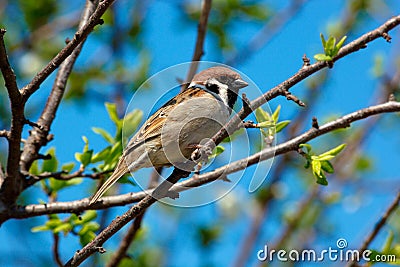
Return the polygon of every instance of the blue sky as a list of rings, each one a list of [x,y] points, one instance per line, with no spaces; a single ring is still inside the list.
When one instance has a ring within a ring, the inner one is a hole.
[[[391,190],[390,184],[398,184],[398,172],[392,167],[400,161],[398,150],[400,142],[393,133],[400,130],[398,125],[391,125],[392,121],[385,119],[367,141],[365,152],[374,159],[373,169],[362,177],[367,185],[360,203],[356,204],[359,190],[353,187],[344,188],[338,183],[333,182],[327,187],[322,188],[323,193],[345,192],[346,198],[328,211],[327,220],[336,225],[335,232],[316,239],[312,246],[319,247],[334,246],[338,237],[346,238],[351,248],[357,248],[395,195],[396,189]],[[301,67],[303,53],[313,60],[312,56],[322,51],[319,33],[326,33],[327,26],[342,14],[345,1],[324,1],[310,0],[296,17],[291,20],[268,44],[240,65],[234,67],[246,74],[264,92],[291,76]],[[385,62],[389,62],[399,49],[400,30],[392,31],[393,43],[388,45],[383,39],[374,41],[368,47],[337,62],[330,72],[329,81],[311,115],[317,116],[322,123],[328,117],[342,115],[370,105],[372,96],[378,84],[371,73],[374,55],[383,55]],[[159,244],[175,256],[168,261],[168,266],[187,266],[187,258],[193,260],[192,266],[199,266],[203,259],[194,240],[196,235],[192,225],[203,221],[210,225],[221,207],[221,203],[214,203],[198,208],[173,208],[158,204],[151,208],[145,218],[144,224],[148,231],[150,243],[155,246]],[[180,24],[180,18],[175,1],[152,1],[148,8],[144,26],[147,30],[144,40],[151,54],[150,74],[154,74],[168,67],[191,60],[197,28]],[[87,136],[96,152],[105,145],[104,141],[90,130],[92,126],[104,128],[113,133],[114,129],[102,103],[89,104],[63,102],[52,128],[55,138],[50,145],[56,147],[59,160],[63,162],[74,161],[74,153],[83,147],[82,135]],[[31,234],[25,225],[36,226],[46,219],[42,217],[27,221],[7,221],[0,230],[0,240],[8,240],[0,245],[3,258],[10,253],[16,258],[21,253],[48,256],[51,245],[49,232]],[[247,231],[251,215],[240,209],[237,219],[227,226],[222,237],[207,254],[210,260],[218,266],[228,266],[237,254],[238,245]],[[281,227],[280,214],[283,205],[295,205],[303,192],[298,190],[297,173],[286,173],[282,182],[288,191],[286,200],[278,202],[273,206],[257,243],[260,248],[274,237],[274,233]],[[384,11],[382,15],[367,19],[348,37],[349,41],[376,27],[400,10],[400,4],[395,1],[386,1],[397,8]],[[243,45],[261,28],[262,24],[244,22],[233,27],[232,36],[237,43]],[[94,182],[86,181],[78,188],[68,189],[59,197],[63,202],[90,196],[89,188]],[[282,104],[281,119],[290,119],[301,108],[283,98],[278,98],[269,103],[272,109]],[[240,200],[240,206],[253,205],[253,195],[247,192],[248,180],[242,179],[231,195]],[[224,63],[224,59],[216,48],[215,38],[208,36],[206,40],[204,60]],[[62,257],[67,260],[79,246],[75,237],[67,236],[62,242]],[[84,64],[98,49],[98,44],[90,37],[77,64]],[[150,112],[149,96],[143,93],[134,104],[146,113]],[[157,98],[164,93],[165,88],[152,88],[148,93]],[[301,98],[305,90],[302,82],[291,90]],[[121,236],[119,234],[104,246],[112,248]],[[38,97],[48,92],[52,79],[43,87]],[[111,210],[114,215],[122,214],[128,207],[123,207]],[[134,67],[137,56],[128,54],[126,58]],[[250,99],[257,97],[259,93],[244,89]],[[374,244],[380,245],[386,234],[382,232]],[[146,176],[150,170],[143,170],[139,175]],[[117,1],[117,5],[123,6],[128,1]],[[225,164],[223,156],[217,164]],[[355,209],[345,208],[355,204]],[[125,187],[123,191],[129,191],[130,187]],[[44,195],[36,194],[41,198],[45,199]],[[278,5],[275,1],[266,1]],[[15,236],[17,230],[21,235]],[[394,66],[384,66],[390,69]]]

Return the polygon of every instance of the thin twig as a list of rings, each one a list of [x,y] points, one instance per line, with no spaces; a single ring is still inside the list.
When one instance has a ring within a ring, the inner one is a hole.
[[[61,260],[59,252],[59,233],[54,233],[52,234],[53,238],[53,245],[52,249],[53,253],[53,258],[54,256],[55,261],[59,267],[63,267],[64,265]]]
[[[138,231],[141,227],[141,224],[146,210],[145,210],[135,218],[121,242],[117,250],[106,265],[108,267],[114,267],[118,266],[121,261],[126,255],[128,250]],[[163,168],[159,168],[155,169],[152,173],[148,187],[149,190],[156,187],[160,178],[160,174]]]
[[[87,24],[75,33],[74,37],[37,75],[33,78],[31,82],[22,89],[22,93],[24,102],[26,102],[31,95],[37,90],[42,83],[55,69],[59,67],[62,62],[71,54],[76,47],[86,39],[90,32],[92,32],[95,26],[103,23],[101,17],[105,12],[108,8],[115,0],[102,0],[99,4],[94,13],[91,15]]]
[[[104,243],[124,226],[150,206],[156,202],[158,198],[161,198],[167,196],[172,185],[176,183],[180,178],[187,177],[190,173],[178,169],[174,169],[173,173],[162,183],[155,189],[151,195],[148,195],[144,198],[138,203],[134,205],[124,214],[120,216],[113,220],[109,226],[108,226],[89,243],[83,248],[75,253],[75,255],[67,262],[65,266],[77,266],[79,265],[92,254],[99,251],[105,251],[102,247]]]
[[[240,127],[241,123],[251,112],[251,111],[256,109],[270,100],[281,95],[285,96],[290,88],[322,69],[328,67],[328,63],[320,61],[308,66],[303,66],[298,72],[288,79],[268,91],[250,103],[250,111],[247,109],[242,109],[216,134],[207,143],[203,145],[202,149],[205,150],[213,148],[214,144],[217,144],[234,132]],[[363,35],[340,49],[338,53],[331,62],[333,63],[342,58],[361,49],[365,48],[368,43],[383,36],[381,35],[391,30],[400,24],[400,14],[390,19],[377,28]]]
[[[265,46],[271,39],[271,37],[275,36],[282,28],[287,22],[291,21],[295,15],[299,12],[304,4],[308,0],[292,0],[288,7],[282,10],[283,11],[276,12],[273,16],[262,28],[248,43],[229,59],[226,62],[227,65],[236,65],[242,63],[246,60],[250,58],[252,54],[253,54],[261,48]]]
[[[389,206],[383,215],[374,226],[371,232],[366,238],[361,247],[359,250],[360,254],[367,250],[372,241],[373,241],[382,228],[384,227],[388,219],[398,207],[400,204],[400,190],[399,190],[395,199]],[[349,265],[349,266],[353,267],[356,266],[356,262],[352,261]]]
[[[180,192],[217,180],[222,176],[242,170],[261,161],[269,159],[275,156],[284,154],[291,151],[297,151],[299,144],[306,143],[315,138],[341,128],[349,127],[351,123],[377,114],[393,112],[400,112],[400,103],[396,102],[389,102],[362,109],[339,118],[335,120],[319,126],[319,129],[312,128],[302,134],[274,147],[269,147],[264,149],[259,152],[248,157],[231,163],[211,171],[186,180],[175,185],[170,190]],[[86,199],[69,202],[63,202],[43,204],[38,204],[19,207],[7,212],[6,219],[13,218],[25,218],[47,214],[60,213],[71,213],[80,212],[88,209],[89,199],[85,198]],[[103,197],[96,203],[89,207],[92,209],[102,209],[111,207],[124,205],[139,201],[149,194],[152,194],[153,190],[147,190],[136,193],[132,193],[116,196]]]
[[[290,161],[291,158],[289,154],[285,154],[275,161],[273,172],[269,174],[270,180],[267,186],[260,189],[266,191],[263,193],[266,197],[262,199],[257,207],[244,240],[241,245],[237,250],[237,256],[233,263],[233,267],[244,267],[250,257],[256,242],[259,238],[262,227],[267,215],[271,202],[274,198],[273,187],[281,178],[285,170],[287,170],[287,165]],[[311,108],[306,109],[302,109],[292,121],[289,125],[287,130],[288,134],[288,139],[295,137],[304,126],[307,116],[311,112]],[[319,90],[321,83],[317,87],[309,88],[306,98],[309,107],[313,107],[318,95]],[[319,81],[323,81],[326,80],[326,75],[323,75]]]
[[[198,65],[199,62],[204,53],[203,46],[204,48],[204,43],[206,35],[207,25],[208,20],[210,11],[211,10],[212,0],[203,0],[202,3],[202,8],[198,26],[196,44],[195,43],[195,48],[192,59],[192,63],[191,63],[189,71],[186,78],[186,82],[190,82],[194,76],[197,71]]]
[[[8,139],[10,134],[9,131],[5,130],[0,130],[0,137],[3,137]]]
[[[0,68],[5,81],[5,84],[11,105],[11,113],[12,117],[11,121],[11,125],[8,137],[8,153],[6,173],[6,177],[1,181],[0,188],[2,192],[0,202],[1,207],[3,202],[5,207],[14,203],[21,190],[21,186],[23,181],[21,176],[19,175],[19,171],[20,148],[21,136],[24,123],[24,106],[21,95],[16,81],[16,77],[13,70],[10,65],[4,41],[4,35],[7,31],[4,29],[0,29]]]
[[[198,176],[204,178],[194,181],[190,179],[180,184],[187,186],[195,186],[215,180],[227,171],[234,172],[271,156],[275,153],[281,154],[293,150],[297,149],[298,144],[296,143],[298,139],[293,139],[291,144],[289,141],[274,148],[268,151],[263,151],[239,162],[234,165],[230,164],[224,167],[208,173]],[[66,212],[77,209],[87,209],[88,200],[85,199],[80,201],[66,202],[52,207],[29,205],[29,207],[18,208],[8,212],[2,216],[1,221],[11,218],[21,218],[40,215],[55,212]],[[307,67],[304,67],[293,76],[284,82],[270,90],[262,96],[251,102],[252,109],[279,95],[307,77],[321,69],[326,67],[326,62],[318,62]],[[381,36],[382,32],[386,32],[392,29],[400,23],[400,15],[389,20],[376,29],[364,35],[342,48],[333,60],[341,58],[365,46],[365,44]],[[130,203],[144,195],[144,192],[133,194],[129,194],[124,196],[103,198],[104,203],[95,205],[91,208],[97,209],[118,205]],[[218,143],[227,135],[229,129],[236,129],[242,121],[241,117],[245,118],[248,114],[242,110],[227,125],[212,138]],[[359,112],[358,115],[368,116],[384,112],[390,112],[395,111],[397,103],[388,103],[369,108],[367,112]],[[316,137],[315,133],[324,134],[326,129],[323,127],[313,130],[314,134],[305,133],[306,136],[301,136],[304,143]],[[332,126],[339,128],[349,126],[348,118],[343,117],[338,121],[342,121],[341,125],[336,124],[337,121],[332,122]],[[361,119],[365,117],[354,116],[355,120]],[[294,147],[284,148],[287,144]],[[343,124],[344,120],[348,124]]]
[[[21,170],[27,172],[34,160],[36,160],[41,147],[46,145],[49,141],[48,135],[60,103],[64,94],[67,82],[75,62],[80,53],[82,47],[87,37],[84,37],[60,66],[50,94],[48,98],[45,106],[37,123],[41,128],[33,128],[28,138],[25,143],[21,157]],[[95,11],[98,5],[98,0],[87,0],[86,3],[85,8],[82,13],[77,32],[82,31]]]

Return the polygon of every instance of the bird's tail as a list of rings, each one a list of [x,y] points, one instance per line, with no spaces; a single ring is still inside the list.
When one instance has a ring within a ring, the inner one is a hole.
[[[121,157],[121,158],[116,168],[112,174],[105,182],[90,200],[89,205],[91,205],[97,201],[114,183],[124,175],[129,172],[125,162],[124,157]]]

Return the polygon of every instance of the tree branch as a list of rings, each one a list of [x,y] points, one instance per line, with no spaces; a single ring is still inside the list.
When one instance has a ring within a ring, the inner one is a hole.
[[[400,112],[400,103],[392,101],[362,109],[344,116],[320,126],[319,129],[312,128],[300,135],[274,147],[268,147],[253,155],[226,165],[209,172],[191,178],[172,186],[171,190],[180,192],[217,180],[222,176],[242,170],[249,166],[276,156],[292,151],[297,151],[299,145],[308,142],[317,137],[338,129],[349,127],[351,123],[377,114],[393,112]],[[15,209],[8,211],[7,218],[17,218],[17,219],[56,213],[79,213],[88,209],[101,209],[133,203],[141,200],[147,196],[152,194],[154,190],[147,190],[136,193],[131,193],[115,196],[104,197],[92,206],[89,207],[89,198],[68,202],[62,202],[43,204],[38,204],[16,207]]]
[[[8,139],[10,135],[9,131],[5,130],[0,130],[0,137],[4,137],[4,138]]]
[[[398,16],[391,18],[378,28],[367,33],[341,48],[338,53],[328,65],[328,62],[322,61],[317,62],[311,65],[303,65],[299,71],[291,77],[268,91],[250,103],[250,109],[242,109],[216,134],[207,143],[203,145],[202,149],[206,150],[209,148],[213,148],[214,144],[218,144],[230,134],[236,131],[240,127],[241,121],[245,119],[251,112],[267,102],[278,96],[286,96],[289,89],[306,78],[320,70],[331,65],[338,60],[343,57],[366,47],[366,44],[374,40],[383,36],[383,34],[388,32],[400,24],[400,14]]]
[[[0,188],[3,192],[0,197],[0,210],[6,209],[6,206],[8,206],[14,202],[20,191],[23,180],[19,173],[20,144],[22,131],[25,119],[24,116],[24,106],[20,91],[19,91],[14,72],[9,63],[6,48],[4,42],[4,35],[7,31],[4,29],[0,29],[0,68],[5,81],[5,85],[7,89],[8,94],[11,105],[11,112],[12,116],[11,125],[7,140],[8,140],[8,153],[6,173],[6,177],[0,181]]]
[[[141,224],[146,210],[145,210],[135,218],[124,237],[121,242],[117,250],[106,265],[108,267],[117,267],[121,261],[127,254],[127,252],[138,231],[141,227]],[[148,187],[149,190],[156,187],[158,183],[160,178],[160,174],[163,168],[162,167],[155,169],[152,173]]]
[[[75,48],[85,40],[89,33],[93,30],[96,25],[103,23],[101,17],[107,9],[115,0],[102,0],[99,4],[92,16],[91,15],[87,24],[75,33],[74,38],[52,59],[32,80],[29,84],[25,86],[22,90],[23,101],[26,102],[31,95],[37,90],[38,90],[43,81],[72,53]]]
[[[59,250],[59,233],[52,233],[54,243],[52,248],[53,254],[54,259],[59,267],[62,267],[63,265],[63,264],[60,257]]]
[[[78,266],[86,259],[91,255],[96,252],[105,252],[104,248],[101,247],[104,243],[124,226],[139,215],[146,209],[150,206],[157,201],[158,198],[162,198],[168,195],[170,187],[183,177],[187,177],[190,173],[178,169],[174,169],[173,173],[154,190],[152,194],[145,197],[139,202],[131,207],[126,213],[120,216],[113,220],[109,226],[108,226],[89,243],[83,248],[75,253],[75,255],[67,262],[65,266]]]
[[[212,0],[203,0],[202,3],[202,9],[199,21],[197,33],[197,37],[195,47],[194,53],[192,59],[192,63],[191,63],[189,71],[186,78],[186,82],[190,82],[194,76],[197,71],[198,65],[200,60],[204,53],[204,52],[203,48],[206,34],[207,26],[208,19],[211,8],[212,2]]]
[[[367,236],[360,249],[359,250],[360,254],[364,252],[369,246],[386,223],[391,214],[397,209],[400,204],[400,190],[399,190],[395,199],[390,205],[383,215],[375,225],[371,233]],[[353,261],[349,264],[349,266],[354,267],[357,263]]]
[[[251,38],[247,44],[237,52],[230,57],[226,62],[227,65],[235,65],[239,64],[248,59],[258,50],[266,45],[271,38],[276,35],[288,21],[289,21],[300,11],[304,4],[308,0],[292,0],[288,7],[280,11],[275,13],[273,16],[262,28],[255,36]]]
[[[34,127],[25,143],[20,162],[21,166],[21,170],[27,172],[34,160],[38,159],[38,154],[41,147],[46,145],[50,139],[48,137],[52,123],[55,117],[58,108],[64,94],[68,78],[71,72],[75,62],[81,51],[81,49],[86,39],[85,35],[79,44],[73,49],[71,53],[60,66],[50,94],[40,117],[37,123],[41,128]],[[85,8],[82,13],[77,32],[82,31],[95,11],[98,4],[98,0],[87,0],[86,3]]]

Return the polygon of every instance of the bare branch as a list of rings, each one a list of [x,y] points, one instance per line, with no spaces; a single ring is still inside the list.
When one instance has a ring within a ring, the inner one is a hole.
[[[400,190],[399,190],[395,199],[390,205],[383,215],[379,220],[374,226],[372,232],[367,236],[360,249],[359,250],[360,254],[364,252],[369,246],[386,223],[388,219],[398,207],[400,204]],[[353,267],[356,266],[356,262],[352,261],[349,265],[349,266]]]
[[[3,191],[0,202],[0,209],[2,209],[3,203],[7,206],[14,202],[20,191],[23,180],[18,171],[19,167],[20,149],[21,136],[24,123],[24,103],[23,105],[21,94],[18,88],[15,75],[9,63],[6,48],[4,42],[4,34],[6,33],[6,29],[0,29],[0,68],[4,79],[11,105],[11,111],[12,115],[11,126],[8,136],[8,152],[6,177],[0,181],[1,182],[0,187]]]
[[[21,97],[21,95],[18,89],[18,87],[15,74],[9,63],[6,48],[4,42],[4,36],[6,32],[6,30],[4,29],[0,29],[0,68],[5,81],[5,85],[7,89],[10,99],[11,102],[19,102]]]
[[[53,253],[53,258],[54,256],[55,261],[59,267],[62,267],[63,265],[63,264],[60,257],[59,250],[59,233],[54,233],[52,234],[53,238],[53,242],[54,242],[52,249]]]
[[[377,114],[393,112],[400,112],[400,102],[388,102],[359,110],[327,123],[319,127],[318,129],[312,128],[300,135],[274,147],[265,148],[261,151],[246,158],[231,163],[206,173],[196,176],[196,178],[191,178],[172,186],[171,190],[181,192],[216,180],[225,175],[244,169],[249,166],[268,159],[276,155],[280,155],[292,151],[297,151],[298,146],[311,140],[317,137],[338,129],[349,127],[351,123]],[[41,204],[36,204],[18,207],[12,210],[8,211],[7,218],[24,218],[56,213],[79,213],[85,210],[89,209],[89,199],[85,199],[76,201]],[[101,209],[133,203],[141,200],[147,196],[153,194],[153,190],[147,190],[136,193],[130,193],[122,195],[105,197],[90,207],[90,209]]]
[[[106,265],[108,267],[117,267],[123,258],[125,257],[128,250],[138,231],[141,227],[141,225],[145,212],[144,211],[136,217],[132,223],[124,237],[121,242],[117,250]],[[148,189],[155,188],[157,185],[160,178],[160,174],[163,168],[162,167],[155,169],[152,173],[148,187]]]
[[[75,255],[67,262],[65,266],[77,266],[79,265],[92,254],[99,251],[105,251],[102,247],[104,243],[124,226],[139,215],[146,209],[151,205],[156,202],[158,197],[161,198],[167,196],[170,188],[174,184],[180,179],[184,177],[187,177],[190,173],[178,169],[174,169],[173,173],[163,182],[154,190],[152,195],[148,195],[144,198],[138,203],[134,205],[124,214],[120,216],[113,220],[111,224],[108,226],[89,243],[83,248],[75,253]],[[153,197],[155,194],[157,197]]]
[[[272,37],[276,35],[288,21],[290,21],[301,9],[303,5],[308,0],[292,0],[289,6],[281,11],[275,13],[274,15],[262,28],[248,43],[229,59],[227,60],[226,65],[236,65],[242,63],[258,50],[266,45]]]
[[[0,137],[3,137],[8,139],[10,135],[9,131],[5,130],[0,130]]]
[[[287,91],[292,87],[305,79],[311,75],[328,66],[328,62],[317,62],[308,66],[304,65],[298,72],[288,79],[271,89],[261,96],[251,102],[250,107],[253,111],[268,101],[280,95],[285,96]],[[363,35],[340,49],[336,57],[333,58],[332,63],[344,57],[365,47],[370,42],[383,36],[381,35],[388,32],[400,24],[400,14],[390,19],[379,27]],[[241,121],[251,113],[250,111],[242,109],[213,137],[211,141],[204,145],[204,150],[207,146],[211,147],[213,143],[218,143],[228,136],[228,133],[234,132],[239,126]]]
[[[192,59],[192,63],[191,63],[189,71],[186,78],[186,82],[187,82],[191,81],[195,74],[197,70],[199,62],[204,53],[203,48],[206,34],[207,26],[208,19],[211,8],[212,2],[212,0],[203,0],[202,3],[202,9],[198,26],[197,36],[194,53]]]
[[[25,143],[23,151],[21,155],[21,170],[27,172],[34,160],[36,160],[41,147],[46,145],[49,141],[48,137],[52,123],[55,117],[58,108],[64,94],[68,78],[71,72],[75,62],[81,51],[81,49],[86,39],[86,36],[72,51],[71,53],[61,65],[58,72],[55,80],[53,84],[52,90],[48,98],[45,106],[38,121],[37,125],[40,125],[40,128],[34,128],[30,133],[29,137]],[[82,13],[78,28],[78,32],[83,30],[91,18],[91,16],[95,11],[98,5],[98,1],[87,0],[85,8]]]
[[[87,24],[75,33],[74,37],[44,68],[33,78],[31,82],[22,89],[23,101],[26,102],[31,95],[37,90],[38,90],[43,81],[72,53],[74,49],[86,39],[89,33],[93,30],[96,25],[102,24],[101,16],[104,14],[107,9],[115,0],[102,0],[99,4],[92,16],[91,15]]]

